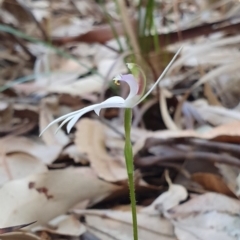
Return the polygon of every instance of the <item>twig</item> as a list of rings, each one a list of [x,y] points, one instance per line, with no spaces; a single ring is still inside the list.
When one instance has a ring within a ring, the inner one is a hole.
[[[32,12],[29,8],[29,7],[24,4],[24,1],[23,3],[19,2],[19,3],[22,7],[30,16],[35,23],[38,28],[42,34],[44,40],[47,41],[49,40],[49,38],[47,34],[41,25],[37,20]]]
[[[218,151],[222,153],[222,152],[226,152],[231,154],[237,157],[240,157],[240,149],[238,145],[228,143],[216,142],[211,141],[207,141],[200,139],[189,139],[185,141],[188,142],[192,145],[198,148],[199,149],[205,149],[209,151]]]
[[[171,153],[169,152],[163,156],[162,156],[140,157],[136,158],[135,162],[136,166],[141,167],[149,167],[157,165],[162,162],[177,161],[194,160],[205,161],[209,161],[215,163],[223,163],[228,165],[235,166],[240,168],[240,160],[237,158],[231,156],[220,154],[211,153],[201,152],[194,151],[186,153],[179,153],[179,151],[175,152],[174,153],[174,149]]]
[[[35,222],[37,221],[26,224],[19,225],[7,227],[5,228],[0,228],[0,234],[2,234],[10,232],[16,231],[22,228],[26,227],[35,223],[37,223]]]
[[[135,54],[136,54],[137,62],[141,62],[140,52],[141,52],[139,47],[138,42],[136,38],[134,30],[131,24],[131,20],[127,13],[128,10],[125,4],[126,4],[126,2],[122,0],[117,0],[122,18],[123,24],[129,37],[129,38],[131,45],[132,48]]]
[[[148,138],[145,143],[144,147],[142,149],[140,153],[144,155],[150,147],[158,146],[159,145],[164,146],[168,146],[177,147],[179,143],[183,146],[187,146],[192,147],[197,151],[204,150],[211,152],[228,153],[238,158],[240,158],[240,150],[238,145],[234,144],[220,142],[204,140],[205,139],[190,138],[186,138],[180,137],[182,138],[170,138],[166,139]]]
[[[36,58],[36,56],[34,56],[24,44],[19,38],[13,35],[9,34],[8,34],[11,39],[12,37],[13,41],[17,42],[17,43],[30,58],[30,60],[34,62]]]

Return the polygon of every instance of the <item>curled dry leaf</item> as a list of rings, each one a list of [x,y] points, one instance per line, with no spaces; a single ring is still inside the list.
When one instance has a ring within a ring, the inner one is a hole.
[[[77,86],[79,81],[76,81],[79,77],[89,72],[89,70],[93,68],[93,64],[86,58],[80,59],[81,65],[77,60],[64,58],[56,54],[50,54],[48,51],[43,54],[39,54],[34,66],[35,81],[34,82],[19,84],[15,84],[12,88],[16,90],[17,92],[21,92],[27,95],[34,93],[45,94],[50,93],[48,92],[61,93],[58,89],[62,89],[66,88],[66,93],[71,94],[71,90],[72,86]],[[35,46],[28,45],[29,48],[33,48],[35,51],[38,45],[33,45]],[[85,87],[83,85],[77,90],[81,91],[81,87]],[[48,71],[50,66],[51,72]],[[85,81],[85,86],[88,86]]]
[[[146,213],[150,215],[158,215],[162,213],[165,213],[172,208],[176,206],[182,201],[186,199],[188,195],[187,190],[183,186],[176,184],[171,184],[169,187],[168,191],[163,193],[149,206],[143,209],[142,208],[142,212]]]
[[[59,146],[59,154],[62,149],[62,147],[68,144],[69,143],[69,139],[62,129],[59,129],[58,133],[56,135],[56,131],[58,127],[59,126],[55,124],[41,135],[41,137],[46,144],[46,145],[53,146]],[[49,124],[51,122],[54,120],[52,112],[47,102],[48,101],[42,101],[42,104],[40,110],[40,114],[39,131],[42,132]]]
[[[160,104],[160,109],[162,117],[163,120],[167,128],[173,130],[178,130],[178,128],[172,119],[167,108],[167,103],[166,99],[168,94],[167,90],[163,88],[160,88],[160,100],[159,98]]]
[[[78,60],[62,58],[61,58],[59,62],[59,57],[58,55],[54,55],[55,60],[54,62],[55,64],[54,68],[58,71],[50,75],[50,79],[46,78],[48,85],[46,88],[48,90],[58,86],[59,85],[65,85],[70,84],[75,81],[81,76],[85,75],[90,71],[88,70],[93,68],[93,65],[91,61],[87,58],[81,58],[80,62],[79,64]],[[44,79],[39,79],[40,82],[44,81],[42,80]]]
[[[53,86],[49,86],[47,90],[51,93],[68,94],[75,96],[83,96],[93,92],[100,93],[102,90],[103,82],[104,82],[102,78],[100,76],[96,75],[92,75],[90,76],[81,78],[81,79],[68,84],[58,84]]]
[[[189,137],[193,137],[205,139],[215,139],[215,140],[219,139],[223,139],[230,142],[239,142],[240,136],[240,121],[235,121],[233,122],[221,125],[210,130],[207,127],[207,130],[202,132],[198,132],[193,130],[181,130],[175,131],[169,130],[157,131],[146,134],[145,134],[136,141],[133,148],[133,152],[136,153],[142,149],[147,138],[150,137],[162,139],[174,138]]]
[[[10,181],[14,179],[20,179],[30,175],[40,173],[47,172],[48,170],[45,164],[37,158],[33,156],[26,153],[15,152],[10,154],[4,155],[6,154],[0,154],[0,186],[6,182]]]
[[[108,80],[112,79],[116,76],[121,72],[127,72],[126,67],[122,60],[122,58],[113,59],[109,58],[109,59],[104,56],[97,64],[98,69],[99,73],[103,75]]]
[[[31,110],[27,104],[25,104],[20,107],[19,108],[19,104],[12,104],[11,101],[5,101],[7,102],[2,101],[0,105],[0,133],[4,135],[7,134],[16,135],[25,134],[35,128],[37,124],[37,120],[36,120],[38,116],[37,112],[34,108],[34,106]]]
[[[37,224],[43,225],[48,223],[49,221],[58,216],[67,212],[72,207],[81,201],[88,200],[93,203],[101,200],[120,187],[99,180],[90,168],[80,168],[78,169],[69,169],[50,171],[45,173],[33,175],[20,180],[15,180],[5,184],[0,190],[1,207],[0,224],[3,227],[15,224],[17,225],[26,222],[37,221]]]
[[[231,45],[238,44],[239,42],[240,36],[238,35],[233,35],[235,36],[225,38],[217,39],[218,40],[208,42],[208,44],[204,43],[203,44],[199,44],[193,43],[195,44],[189,46],[189,44],[184,46],[184,51],[182,51],[181,57],[175,61],[171,68],[169,69],[168,74],[172,72],[173,70],[178,72],[180,68],[185,65],[195,66],[199,66],[199,64],[203,65],[207,63],[215,65],[219,64],[222,67],[221,60],[215,58],[213,55],[225,55],[225,57],[222,61],[227,64],[230,62],[225,60],[228,56],[232,63],[237,58],[239,58],[239,53],[238,53],[232,49],[231,48],[232,52],[229,51],[229,48],[221,48],[227,45]],[[209,80],[211,80],[208,75],[208,79],[205,81],[200,82],[200,80],[195,84],[198,85],[203,83]],[[218,72],[217,76],[221,74],[217,68],[217,72]],[[202,60],[207,58],[207,62]],[[228,64],[226,69],[230,68]]]
[[[74,236],[79,236],[86,232],[86,227],[82,224],[80,222],[75,216],[71,215],[62,215],[60,216],[59,216],[50,221],[46,227],[44,226],[36,227],[32,230],[35,231],[44,231],[52,233],[61,235]]]
[[[68,157],[73,159],[75,163],[80,163],[84,165],[89,164],[89,161],[88,161],[86,156],[79,151],[78,152],[77,146],[73,144],[74,145],[71,145],[67,147],[63,150],[62,155],[67,155]]]
[[[6,153],[4,154],[17,153],[15,152],[23,153],[34,156],[37,159],[46,164],[52,163],[58,156],[59,154],[59,147],[57,146],[47,146],[37,138],[33,138],[19,137],[11,136],[9,137],[1,138],[0,141],[1,149]]]
[[[211,81],[212,88],[219,99],[221,101],[222,105],[230,109],[234,108],[237,110],[236,108],[239,103],[239,96],[240,88],[238,87],[240,82],[240,71],[238,70],[239,71],[234,71],[228,74],[221,75],[221,76],[214,81]],[[236,59],[233,60],[236,61]]]
[[[238,52],[237,53],[236,48],[221,48],[221,52],[219,48],[214,48],[212,49],[207,51],[206,49],[201,52],[196,52],[196,54],[188,55],[189,57],[185,59],[184,64],[186,66],[188,66],[195,67],[200,65],[205,66],[213,66],[222,65],[233,61],[234,58],[236,60],[240,58],[240,56]],[[192,48],[190,46],[189,51],[194,51],[194,49],[190,49]]]
[[[233,215],[235,214],[239,214],[240,210],[240,201],[237,200],[217,193],[213,193],[209,192],[198,196],[193,198],[185,203],[180,205],[173,208],[168,211],[172,219],[173,218],[183,218],[188,216],[194,213],[203,213],[211,211],[226,212]]]
[[[105,77],[106,81],[112,79],[120,73],[126,73],[127,69],[125,64],[123,60],[129,53],[130,52],[127,52],[127,47],[126,43],[125,38],[118,38],[121,43],[121,44],[126,51],[122,54],[117,53],[117,52],[109,48],[118,49],[120,52],[119,46],[116,40],[114,39],[110,41],[108,41],[106,45],[108,46],[108,47],[98,44],[96,46],[96,53],[94,56],[94,61],[100,74]]]
[[[207,193],[196,197],[189,201],[172,209],[169,211],[170,215],[169,216],[173,223],[175,227],[175,232],[179,240],[191,239],[196,240],[210,240],[215,239],[228,240],[232,240],[239,239],[240,235],[239,226],[239,215],[240,201],[230,198],[220,194],[212,193]]]
[[[196,82],[193,86],[194,89],[202,84],[207,82],[224,74],[230,73],[236,71],[238,71],[240,66],[239,61],[236,61],[229,64],[224,65],[217,68],[216,68],[203,76],[203,77],[200,78],[198,82]]]
[[[224,124],[215,128],[212,129],[212,130],[205,133],[204,132],[202,138],[209,139],[215,139],[225,137],[225,140],[232,141],[230,140],[234,141],[234,140],[236,141],[240,139],[240,121],[236,121],[226,124]],[[201,134],[199,137],[201,138]]]
[[[216,126],[218,125],[230,123],[237,120],[240,121],[240,113],[237,111],[231,109],[227,109],[223,107],[219,106],[211,106],[204,100],[197,100],[192,104],[191,104],[202,118],[206,121]]]
[[[132,217],[130,211],[101,210],[75,210],[74,213],[85,217],[87,229],[101,239],[108,240],[116,239],[123,240],[132,240]],[[169,220],[159,217],[160,216],[155,217],[139,212],[138,217],[139,240],[153,239],[170,240],[176,240],[173,231],[173,227]]]
[[[73,37],[84,34],[91,30],[92,28],[92,26],[93,20],[78,18],[68,16],[64,16],[62,17],[58,17],[54,24],[53,25],[51,31],[52,38],[53,37],[57,38],[64,37]]]
[[[13,110],[13,105],[7,102],[3,102],[3,100],[0,104],[0,119],[1,127],[2,127],[6,126],[5,127],[11,123],[13,117],[13,113],[14,109]]]
[[[104,127],[99,121],[87,119],[86,118],[79,121],[76,126],[77,128],[75,143],[77,147],[80,152],[86,155],[90,162],[93,169],[94,169],[98,176],[108,181],[116,181],[125,180],[127,177],[125,167],[119,159],[115,159],[108,154],[106,150],[105,141],[106,135],[105,137]]]
[[[33,234],[24,232],[17,232],[15,233],[9,233],[2,235],[1,236],[1,240],[41,240],[41,238]]]
[[[175,228],[175,233],[178,239],[179,240],[186,240],[184,239],[191,240],[218,240],[233,240],[237,239],[233,236],[230,236],[228,232],[226,230],[226,232],[221,229],[221,231],[218,227],[220,226],[216,226],[213,230],[213,226],[209,226],[205,227],[206,226],[200,226],[194,223],[195,219],[191,219],[192,221],[187,223],[187,224],[176,223],[174,224]],[[215,216],[211,219],[202,219],[202,223],[204,220],[206,221],[210,221],[214,222],[216,218]],[[224,217],[222,216],[216,216],[219,217]],[[225,225],[221,226],[224,227],[224,226]]]
[[[23,6],[25,10],[27,8],[32,10],[32,13],[35,19],[40,22],[44,19],[46,19],[50,17],[49,10],[48,10],[50,3],[48,1],[44,0],[39,2],[31,1],[17,1],[20,6]],[[24,14],[27,15],[29,14]]]

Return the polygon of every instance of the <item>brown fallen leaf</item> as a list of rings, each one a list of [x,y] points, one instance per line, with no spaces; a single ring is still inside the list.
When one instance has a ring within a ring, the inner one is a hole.
[[[233,122],[226,124],[224,124],[215,128],[214,128],[210,131],[207,132],[203,134],[202,138],[216,140],[227,142],[239,142],[240,138],[240,130],[239,125],[240,127],[240,121],[233,121]],[[201,133],[199,137],[201,138]]]
[[[1,127],[3,127],[10,124],[13,116],[13,110],[14,112],[13,105],[13,104],[7,102],[3,102],[3,100],[0,104],[0,121]]]
[[[231,166],[224,164],[216,164],[214,165],[218,168],[224,182],[231,191],[237,196],[238,196],[237,191],[237,178],[240,172],[240,169],[237,168],[233,166]]]
[[[78,122],[76,126],[77,130],[75,139],[75,143],[77,147],[79,152],[86,155],[90,162],[92,167],[99,177],[108,181],[114,182],[115,181],[119,181],[127,179],[127,174],[124,166],[121,161],[110,156],[107,151],[105,145],[106,139],[105,141],[106,135],[105,137],[104,126],[98,121],[85,118]]]
[[[199,173],[193,173],[191,177],[193,181],[197,182],[199,184],[205,188],[203,189],[209,190],[207,191],[212,191],[223,194],[228,196],[235,197],[235,195],[228,187],[224,182],[221,177],[215,174],[211,173],[197,172]]]

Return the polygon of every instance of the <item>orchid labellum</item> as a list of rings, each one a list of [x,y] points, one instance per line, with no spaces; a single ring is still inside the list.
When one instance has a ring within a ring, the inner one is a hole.
[[[70,113],[60,117],[53,121],[43,130],[41,134],[48,128],[52,125],[61,121],[64,121],[60,125],[58,129],[62,127],[66,123],[68,122],[67,127],[68,134],[72,128],[82,115],[93,110],[98,116],[102,108],[132,108],[138,104],[146,98],[161,80],[177,56],[181,49],[177,52],[174,57],[158,79],[153,85],[148,92],[145,93],[146,85],[146,79],[145,75],[141,69],[136,64],[132,63],[127,63],[128,68],[132,74],[120,75],[117,76],[113,79],[118,86],[122,82],[126,82],[129,86],[130,91],[128,97],[125,99],[121,97],[117,96],[111,97],[100,103],[92,105],[76,111]]]

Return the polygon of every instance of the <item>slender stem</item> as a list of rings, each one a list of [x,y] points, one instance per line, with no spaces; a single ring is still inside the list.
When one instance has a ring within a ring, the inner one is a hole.
[[[120,40],[117,32],[115,28],[112,20],[111,17],[107,11],[105,4],[104,5],[103,1],[100,1],[100,5],[106,17],[111,29],[113,33],[114,37],[116,40],[118,44],[120,52],[122,53],[124,51]],[[118,6],[115,1],[115,4],[118,8]]]
[[[129,186],[130,196],[131,206],[132,214],[133,230],[133,234],[134,240],[138,240],[138,231],[137,218],[136,203],[134,181],[134,174],[132,173],[133,174],[128,174]]]
[[[128,109],[125,109],[124,123],[125,133],[125,145],[124,150],[126,165],[127,169],[129,186],[130,196],[132,214],[133,230],[133,234],[134,240],[138,240],[138,236],[137,217],[136,204],[135,193],[134,174],[133,155],[132,151],[131,134],[132,111],[130,108],[126,108]]]

